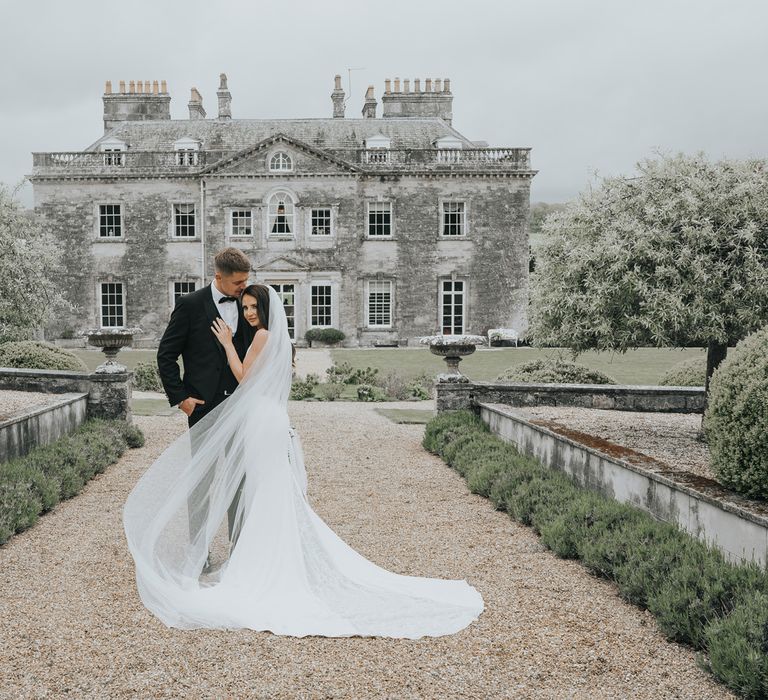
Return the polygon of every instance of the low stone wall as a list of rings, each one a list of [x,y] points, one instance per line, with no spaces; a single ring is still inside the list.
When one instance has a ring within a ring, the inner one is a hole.
[[[545,427],[533,424],[505,405],[480,404],[481,417],[496,435],[516,446],[521,452],[535,457],[545,465],[569,474],[582,486],[624,503],[629,503],[650,513],[658,519],[676,524],[689,533],[717,547],[732,561],[755,561],[764,567],[768,562],[768,507],[741,497],[724,489],[714,481],[683,472],[666,471],[660,462],[657,469],[642,467],[578,443]]]
[[[0,389],[5,389],[59,394],[74,393],[87,395],[87,416],[97,418],[131,420],[130,404],[132,372],[106,373],[88,373],[54,370],[44,370],[0,368]]]
[[[704,387],[673,387],[618,385],[540,384],[522,383],[502,383],[439,381],[437,385],[437,411],[470,409],[482,403],[504,404],[510,406],[559,406],[647,412],[703,413],[705,405]]]
[[[87,413],[88,395],[84,393],[64,393],[57,402],[24,411],[0,423],[0,463],[28,454],[34,447],[47,445],[72,432],[85,421]]]

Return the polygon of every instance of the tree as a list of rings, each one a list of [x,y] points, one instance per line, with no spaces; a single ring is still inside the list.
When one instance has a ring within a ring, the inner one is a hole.
[[[566,346],[577,352],[589,349],[623,351],[642,346],[707,347],[707,390],[711,374],[726,355],[727,348],[768,322],[768,163],[763,160],[723,160],[712,164],[701,154],[694,156],[664,156],[638,164],[638,176],[605,178],[598,186],[589,189],[563,211],[549,217],[543,227],[544,241],[538,252],[538,267],[532,278],[531,307],[531,333],[536,344]]]
[[[66,304],[54,281],[59,267],[55,243],[42,227],[33,213],[25,211],[15,198],[15,194],[0,184],[0,342],[31,338],[56,311]]]

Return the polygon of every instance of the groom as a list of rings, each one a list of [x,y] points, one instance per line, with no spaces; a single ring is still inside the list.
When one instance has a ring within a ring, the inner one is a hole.
[[[190,428],[234,392],[238,384],[227,363],[225,350],[210,329],[216,317],[222,318],[232,330],[235,347],[242,361],[253,337],[251,327],[244,319],[239,298],[248,281],[251,265],[247,256],[237,248],[227,248],[217,253],[214,259],[215,279],[211,284],[178,299],[158,348],[157,359],[160,378],[171,405],[179,407],[187,416]],[[182,378],[177,361],[179,356],[183,358],[184,373]]]
[[[211,284],[178,299],[158,348],[157,361],[160,377],[171,406],[177,406],[187,415],[190,428],[234,392],[238,384],[228,365],[224,348],[211,331],[211,326],[215,318],[221,317],[232,329],[234,345],[242,361],[252,340],[253,331],[243,316],[240,297],[248,282],[251,264],[247,256],[237,248],[227,248],[218,252],[214,258],[215,278]],[[235,513],[242,483],[228,511],[228,530],[230,541],[234,543],[233,537]],[[193,536],[200,525],[198,520],[204,513],[194,517],[190,511],[190,526]],[[177,361],[182,356],[184,371],[182,378]],[[203,483],[200,488],[207,488],[207,483]]]

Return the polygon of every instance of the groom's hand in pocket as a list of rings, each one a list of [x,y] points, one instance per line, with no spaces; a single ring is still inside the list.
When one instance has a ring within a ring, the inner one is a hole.
[[[203,405],[205,402],[202,400],[192,397],[188,397],[179,403],[178,406],[188,417],[191,416],[197,405]]]

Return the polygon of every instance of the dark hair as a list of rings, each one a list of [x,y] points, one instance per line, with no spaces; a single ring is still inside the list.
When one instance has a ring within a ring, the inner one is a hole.
[[[217,253],[214,258],[214,267],[216,271],[224,275],[231,275],[237,272],[251,272],[251,263],[248,257],[239,249],[231,247],[222,250]]]
[[[261,327],[268,329],[270,310],[270,302],[269,287],[262,284],[253,284],[246,287],[242,293],[241,298],[248,295],[256,299],[257,313]]]

